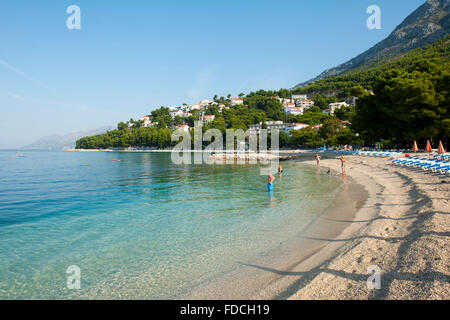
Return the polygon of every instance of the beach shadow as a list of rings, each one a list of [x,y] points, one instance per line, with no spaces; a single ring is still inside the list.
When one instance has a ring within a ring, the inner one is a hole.
[[[450,237],[450,232],[443,232],[427,231],[423,229],[428,221],[441,212],[432,211],[427,208],[432,208],[433,199],[427,196],[422,190],[418,189],[418,185],[409,177],[396,171],[396,174],[406,181],[406,184],[414,186],[408,191],[408,196],[412,199],[420,199],[417,203],[407,211],[406,216],[414,216],[415,218],[412,223],[408,228],[409,233],[404,237],[397,251],[397,262],[390,272],[386,273],[383,278],[384,284],[381,290],[376,290],[371,296],[372,299],[386,299],[393,281],[397,280],[420,281],[421,285],[420,289],[422,296],[428,296],[435,280],[444,278],[447,283],[450,279],[448,275],[439,273],[434,271],[424,272],[420,272],[417,274],[413,274],[408,277],[399,277],[398,269],[402,268],[402,262],[407,260],[408,252],[415,242],[424,236],[431,235],[442,237]],[[431,264],[428,260],[427,264],[430,266],[427,270],[431,268]],[[413,280],[415,279],[422,279],[420,280]]]
[[[404,206],[413,205],[417,203],[415,202],[409,202],[411,203],[397,204],[386,204],[376,203],[375,205],[371,206],[366,206],[362,208],[376,208],[389,207],[393,207]]]
[[[437,211],[438,212],[434,212],[434,214],[439,215],[449,215],[450,213],[449,212],[445,212]]]
[[[417,183],[415,184],[422,185],[431,185],[429,186],[443,185],[450,184],[450,182],[446,182],[444,183],[441,181],[437,182],[429,183]]]
[[[450,237],[450,232],[443,232],[427,231],[412,235],[410,234],[404,237],[384,237],[367,235],[344,239],[334,239],[320,238],[304,236],[299,236],[299,238],[311,240],[330,242],[349,242],[357,240],[366,239],[371,239],[384,241],[392,243],[396,243],[400,241],[413,240],[425,236],[432,235],[440,237]]]
[[[285,291],[274,298],[276,300],[283,300],[287,299],[309,284],[312,280],[322,273],[326,273],[354,281],[366,283],[371,274],[365,274],[351,273],[340,270],[332,269],[325,267],[332,259],[329,259],[322,265],[304,272],[278,270],[273,268],[244,263],[240,263],[241,265],[257,269],[275,274],[281,276],[296,276],[301,277],[288,287]],[[417,273],[405,272],[395,272],[383,273],[381,275],[382,288],[379,290],[374,290],[375,294],[370,298],[375,299],[383,299],[383,298],[389,290],[385,288],[383,289],[383,282],[386,281],[391,282],[395,280],[404,281],[420,282],[421,284],[426,278],[431,284],[435,281],[445,283],[450,280],[449,276],[440,272],[434,271],[421,272]]]
[[[326,218],[322,218],[322,220],[332,221],[333,222],[352,223],[371,223],[378,220],[384,220],[401,221],[414,219],[414,217],[394,218],[383,216],[379,216],[372,219],[362,220],[345,220]]]

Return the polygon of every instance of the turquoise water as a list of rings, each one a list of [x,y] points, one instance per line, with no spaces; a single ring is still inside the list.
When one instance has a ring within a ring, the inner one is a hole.
[[[298,235],[310,222],[318,217],[341,192],[341,184],[337,178],[317,174],[315,169],[285,162],[282,180],[277,176],[273,198],[269,197],[266,188],[266,177],[261,175],[258,165],[172,165],[169,153],[126,153],[25,151],[21,157],[13,151],[0,151],[0,299],[134,298],[167,299],[180,297],[191,290],[239,267],[238,261],[251,262],[270,253],[282,243]],[[77,265],[81,271],[81,290],[70,290],[66,287],[67,267]],[[113,157],[122,162],[112,162]]]

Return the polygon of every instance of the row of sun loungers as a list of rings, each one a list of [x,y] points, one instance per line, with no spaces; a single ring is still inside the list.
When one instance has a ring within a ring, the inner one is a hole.
[[[435,173],[450,174],[450,153],[445,154],[441,155],[435,155],[431,157],[427,158],[423,157],[401,157],[404,155],[403,152],[397,151],[353,151],[337,150],[333,152],[342,155],[356,155],[374,157],[388,158],[391,159],[392,163],[398,165],[407,167],[423,169],[425,171],[433,172]]]
[[[360,155],[365,156],[378,157],[389,158],[396,157],[402,154],[402,152],[396,151],[349,151],[339,150],[334,152],[341,155]]]
[[[416,168],[431,172],[445,174],[450,174],[450,155],[449,153],[441,155],[435,155],[431,157],[405,157],[400,158],[403,154],[402,152],[394,151],[357,151],[353,154],[364,156],[390,158],[393,164],[402,166],[407,167]]]
[[[357,153],[355,151],[341,150],[336,150],[333,152],[341,155],[353,155]]]
[[[399,165],[409,167],[418,168],[422,169],[426,171],[437,172],[444,174],[450,174],[450,164],[449,157],[442,157],[445,159],[437,159],[437,157],[433,157],[433,159],[429,158],[413,157],[409,158],[393,160],[393,163]]]
[[[358,151],[354,154],[360,155],[376,157],[380,157],[387,158],[397,157],[402,154],[402,152],[396,151]]]

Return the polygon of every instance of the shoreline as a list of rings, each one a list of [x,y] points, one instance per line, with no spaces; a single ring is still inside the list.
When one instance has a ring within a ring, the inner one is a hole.
[[[132,149],[71,149],[65,149],[59,150],[65,152],[110,152],[133,153],[169,153],[175,151],[172,149],[135,149],[131,148]],[[298,154],[316,154],[317,152],[311,149],[280,149],[275,151],[275,153]],[[237,153],[241,150],[203,150],[194,150],[178,150],[178,152],[199,153]],[[247,150],[241,152],[247,154],[259,154],[256,152],[250,152]],[[268,150],[264,153],[272,153],[272,150]],[[328,154],[332,152],[324,152]]]
[[[325,245],[314,239],[309,238],[306,234],[314,234],[321,237],[337,237],[349,227],[350,223],[340,223],[332,220],[343,217],[348,220],[353,220],[359,208],[366,202],[368,195],[363,186],[354,181],[350,176],[343,181],[342,191],[337,200],[328,207],[316,218],[298,232],[297,236],[283,243],[276,249],[255,261],[237,261],[237,268],[205,284],[198,286],[180,299],[195,300],[210,299],[215,300],[220,299],[224,300],[235,299],[241,300],[254,299],[286,299],[291,295],[290,288],[293,284],[289,273],[278,272],[277,269],[289,269],[301,262],[306,260],[322,251]],[[322,168],[320,178],[324,179],[328,178]],[[295,161],[289,163],[296,165]],[[297,164],[303,166],[305,164]]]
[[[244,264],[245,269],[226,275],[212,283],[195,289],[183,299],[298,299],[302,300],[317,299],[349,300],[386,299],[450,299],[450,267],[448,263],[450,252],[448,241],[450,221],[450,200],[446,200],[450,192],[450,178],[392,165],[387,159],[358,156],[347,156],[347,174],[352,186],[361,186],[367,191],[367,198],[349,218],[345,208],[334,207],[318,218],[317,224],[328,223],[336,229],[317,230],[310,228],[300,241],[285,245],[270,259],[258,261],[258,265]],[[367,286],[367,280],[371,274],[366,269],[374,264],[381,269],[381,290],[370,290]],[[339,159],[322,159],[321,168],[340,172]],[[357,205],[351,191],[343,203]],[[315,160],[297,161],[301,165],[315,166]],[[310,250],[299,250],[299,244],[311,245]]]

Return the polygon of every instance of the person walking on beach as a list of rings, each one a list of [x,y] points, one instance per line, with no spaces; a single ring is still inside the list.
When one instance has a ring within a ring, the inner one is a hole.
[[[269,171],[268,178],[268,190],[269,192],[273,192],[273,183],[275,179],[274,175]]]
[[[316,155],[315,159],[316,157],[317,167],[320,167],[320,162],[321,158],[317,153]]]
[[[346,175],[346,160],[345,156],[341,156],[340,158],[341,164],[342,174],[345,175]]]

